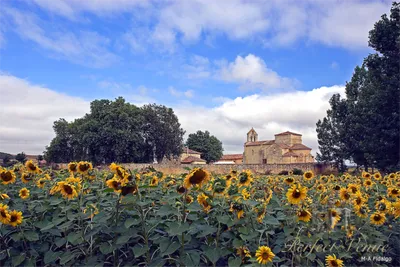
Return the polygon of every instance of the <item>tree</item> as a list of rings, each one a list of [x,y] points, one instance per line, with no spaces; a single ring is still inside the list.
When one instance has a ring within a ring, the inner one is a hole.
[[[152,160],[154,146],[156,150],[156,155],[160,162],[164,156],[179,155],[181,150],[184,131],[180,127],[178,120],[172,109],[163,106],[151,105],[140,108],[127,102],[120,96],[115,101],[105,100],[95,100],[90,103],[90,112],[81,118],[71,122],[61,119],[55,122],[53,128],[56,134],[45,152],[45,159],[49,162],[68,162],[76,160],[87,160],[99,164],[108,164],[112,162],[148,162]]]
[[[26,156],[27,155],[23,152],[19,153],[15,156],[15,158],[18,162],[25,163],[27,159]]]
[[[169,158],[180,155],[183,147],[183,136],[186,132],[181,128],[177,117],[174,113],[172,109],[161,105],[150,104],[142,106],[144,121],[142,129],[144,134],[144,138],[147,145],[147,149],[154,151],[157,161],[161,162],[165,156]]]
[[[392,171],[400,166],[399,161],[400,134],[399,127],[400,123],[399,116],[400,82],[400,3],[393,2],[390,18],[385,15],[374,26],[369,35],[369,45],[379,53],[370,54],[364,61],[361,67],[357,66],[350,82],[346,83],[346,98],[342,99],[336,95],[332,96],[326,118],[317,122],[317,130],[320,153],[316,158],[321,161],[333,161],[338,167],[341,160],[352,160],[366,169],[375,167],[384,171]]]
[[[37,158],[38,162],[39,161],[45,160],[44,159],[43,155],[38,155]]]
[[[207,131],[203,132],[199,130],[195,133],[189,134],[188,138],[186,142],[186,146],[192,149],[202,153],[202,157],[208,163],[219,160],[223,154],[223,150],[222,143],[219,139],[212,135]]]

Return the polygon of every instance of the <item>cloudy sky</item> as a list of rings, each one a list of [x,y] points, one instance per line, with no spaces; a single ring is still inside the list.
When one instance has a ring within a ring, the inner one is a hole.
[[[350,80],[354,68],[372,51],[368,46],[368,32],[381,15],[390,11],[391,1],[349,0],[220,0],[147,0],[0,0],[0,152],[40,154],[54,136],[52,125],[57,118],[75,119],[89,111],[89,101],[101,98],[112,99],[121,96],[133,104],[158,103],[174,108],[184,129],[189,133],[199,130],[208,130],[222,141],[226,153],[242,153],[247,131],[254,126],[261,139],[272,139],[274,134],[288,130],[302,133],[304,144],[318,150],[315,128],[317,120],[324,117],[330,96],[337,92],[343,93],[346,81]]]

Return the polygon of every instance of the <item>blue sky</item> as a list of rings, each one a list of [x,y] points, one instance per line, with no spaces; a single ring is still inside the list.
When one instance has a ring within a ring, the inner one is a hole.
[[[52,137],[52,122],[59,117],[73,119],[87,113],[89,101],[100,98],[112,99],[120,95],[137,105],[153,102],[173,107],[188,134],[198,129],[208,130],[222,140],[226,153],[241,153],[245,134],[251,126],[255,127],[262,139],[271,139],[276,132],[288,130],[302,132],[304,143],[317,150],[315,122],[326,113],[328,97],[336,92],[343,92],[343,86],[351,77],[353,69],[371,52],[367,45],[369,31],[382,14],[390,10],[391,1],[344,1],[338,0],[310,1],[246,1],[242,0],[222,1],[200,0],[186,1],[104,0],[100,1],[56,0],[52,1],[40,0],[12,1],[0,0],[0,82],[2,113],[0,127],[0,150],[15,153],[23,150],[29,153],[40,153]],[[30,118],[34,115],[41,118],[39,124],[34,124]],[[28,92],[34,93],[35,97],[23,97]],[[52,105],[52,101],[59,104],[57,110]],[[27,132],[36,132],[28,136]]]

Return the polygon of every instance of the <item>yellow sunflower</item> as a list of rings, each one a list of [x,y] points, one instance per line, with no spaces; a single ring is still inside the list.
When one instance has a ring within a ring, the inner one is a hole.
[[[368,216],[369,211],[368,206],[367,207],[364,203],[363,205],[357,206],[354,207],[356,215],[361,218],[367,218]]]
[[[10,170],[4,170],[0,172],[0,178],[2,182],[2,184],[6,184],[15,183],[16,179],[16,175],[15,175],[14,171]]]
[[[250,194],[248,190],[246,189],[248,188],[244,188],[241,193],[242,196],[244,200],[248,200],[250,198]]]
[[[325,190],[326,190],[324,185],[322,184],[320,184],[316,187],[317,191],[321,192],[325,192]]]
[[[200,186],[207,183],[210,178],[210,174],[207,171],[200,168],[195,168],[185,177],[184,182],[184,187],[188,189],[189,188],[193,186]]]
[[[349,190],[345,188],[341,188],[340,191],[340,199],[347,202],[348,201],[350,200],[351,196]]]
[[[183,186],[179,186],[177,187],[177,191],[179,194],[183,194],[187,192],[187,189]]]
[[[262,246],[258,248],[255,255],[256,257],[257,262],[260,264],[267,264],[268,262],[272,262],[272,261],[275,256],[275,255],[268,246]]]
[[[400,190],[397,188],[393,187],[389,187],[387,190],[388,192],[388,196],[391,197],[395,198],[400,196]]]
[[[307,209],[300,209],[297,213],[297,220],[300,221],[308,222],[310,221],[312,216],[310,211]]]
[[[4,224],[8,224],[10,217],[9,211],[8,210],[8,206],[4,204],[0,203],[0,222]]]
[[[44,188],[45,184],[48,180],[49,179],[44,178],[40,178],[36,183],[37,187],[42,188]]]
[[[89,162],[85,161],[81,161],[78,163],[77,170],[78,172],[82,174],[87,174],[89,170],[92,170],[93,168],[92,164]]]
[[[367,172],[363,172],[362,175],[362,177],[366,179],[370,179],[371,178],[371,174]]]
[[[208,199],[208,195],[207,197],[204,193],[202,193],[198,195],[197,198],[198,203],[203,206],[204,211],[207,213],[210,211],[211,207],[211,206],[207,199]]]
[[[251,258],[251,255],[249,250],[246,246],[242,246],[238,248],[237,247],[236,253],[242,260],[242,262],[245,262],[246,258]]]
[[[371,179],[366,179],[363,184],[364,184],[365,187],[368,188],[372,187],[374,183]]]
[[[326,266],[329,267],[342,267],[344,266],[343,261],[343,260],[337,258],[336,255],[328,255],[325,260],[326,262]]]
[[[293,185],[288,191],[286,195],[289,203],[298,205],[299,203],[300,205],[301,201],[305,200],[305,199],[307,195],[307,189],[306,187],[302,187],[299,183],[298,185]]]
[[[187,194],[184,200],[186,204],[191,204],[193,202],[194,198],[192,196],[188,195]]]
[[[400,217],[400,200],[398,200],[392,204],[392,214],[395,218],[396,219]]]
[[[386,217],[384,213],[379,212],[375,212],[375,213],[371,215],[370,220],[371,223],[375,225],[380,225],[384,224],[385,220],[386,222]]]
[[[239,187],[244,186],[249,186],[253,180],[252,176],[252,172],[250,170],[246,170],[242,172],[241,172],[238,177],[238,185]]]
[[[284,182],[288,185],[290,185],[294,183],[295,181],[296,180],[292,177],[288,177],[284,179]]]
[[[367,199],[365,199],[360,191],[359,191],[353,196],[353,200],[352,202],[354,206],[360,206],[367,201],[365,200]]]
[[[31,182],[34,178],[34,174],[32,173],[27,172],[23,172],[21,176],[21,179],[23,183],[27,183]]]
[[[75,173],[79,170],[77,169],[78,167],[78,163],[76,162],[70,162],[68,165],[68,171],[71,173]]]
[[[331,228],[333,229],[340,220],[341,218],[338,212],[334,209],[330,209],[328,214],[331,221]]]
[[[380,180],[382,177],[382,175],[378,172],[377,172],[373,174],[374,179],[376,180]]]
[[[120,192],[122,184],[121,185],[121,180],[118,180],[120,179],[113,177],[115,178],[110,179],[106,181],[106,185],[110,188],[114,189],[114,191],[119,192]]]
[[[22,213],[23,212],[14,210],[8,213],[10,217],[8,223],[10,225],[14,227],[22,223],[23,219]]]
[[[26,188],[22,188],[19,192],[19,196],[23,199],[27,199],[30,195],[30,191]]]
[[[243,218],[241,217],[245,217],[244,216],[243,204],[239,203],[235,202],[237,203],[232,203],[230,209],[231,212],[236,212],[237,216],[238,219]]]
[[[9,195],[5,193],[0,193],[0,199],[2,200],[6,199],[10,199]]]
[[[375,207],[378,211],[384,213],[388,213],[390,210],[391,206],[391,202],[385,199],[383,199],[381,200],[376,202]]]
[[[159,180],[157,176],[153,176],[152,180],[151,178],[150,186],[157,186],[159,182]]]
[[[38,167],[34,164],[32,160],[29,160],[25,162],[25,166],[28,171],[28,172],[33,173],[39,173],[40,171]]]
[[[349,193],[354,194],[356,194],[359,190],[359,185],[355,184],[348,184],[347,188],[349,192]]]
[[[313,179],[314,178],[314,174],[311,170],[309,171],[304,172],[303,177],[305,180],[309,181]]]
[[[76,190],[75,186],[63,181],[62,182],[58,182],[59,191],[62,195],[63,197],[68,199],[72,199],[78,196],[78,192]]]

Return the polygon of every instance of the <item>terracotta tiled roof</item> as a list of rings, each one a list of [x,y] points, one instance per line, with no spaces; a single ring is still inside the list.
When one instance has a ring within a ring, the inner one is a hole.
[[[312,150],[312,149],[302,144],[295,144],[291,146],[290,149],[293,150]]]
[[[243,154],[226,154],[225,156],[224,154],[220,160],[236,160],[243,159]]]
[[[188,156],[188,157],[182,160],[181,163],[186,163],[201,162],[207,162],[203,159],[192,156]]]
[[[266,145],[270,145],[274,143],[276,141],[272,140],[262,140],[264,141],[249,142],[245,143],[245,146],[253,146]]]
[[[276,146],[277,144],[280,148],[284,149],[288,149],[291,147],[289,145],[281,143],[276,143]]]
[[[186,147],[184,147],[182,152],[184,153],[193,154],[197,154],[201,155],[203,153],[199,152],[198,152]]]
[[[289,151],[290,152],[287,152],[281,156],[285,157],[298,157],[298,155],[293,152]]]
[[[288,131],[284,132],[278,134],[275,134],[275,136],[288,135],[292,135],[303,136],[301,134],[295,133]]]

